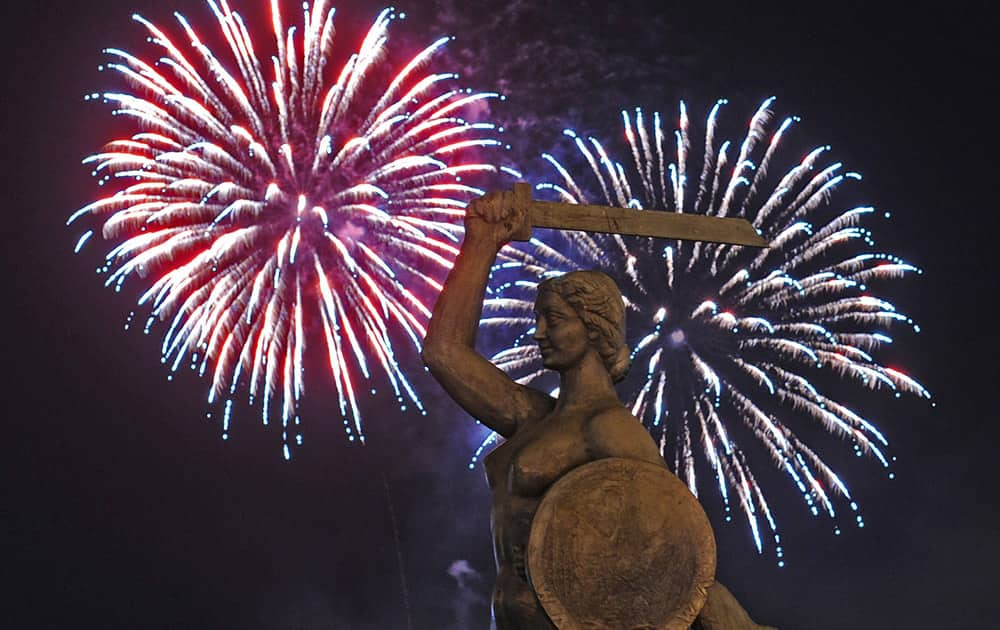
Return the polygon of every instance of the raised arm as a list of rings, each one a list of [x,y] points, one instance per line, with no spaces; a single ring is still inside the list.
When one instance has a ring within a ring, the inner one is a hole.
[[[466,234],[461,250],[437,300],[423,346],[422,357],[432,374],[452,398],[471,415],[504,437],[511,437],[525,421],[542,416],[552,408],[555,400],[541,392],[519,385],[474,349],[489,272],[498,252],[526,218],[514,209],[512,192],[491,193],[470,203],[466,212]]]

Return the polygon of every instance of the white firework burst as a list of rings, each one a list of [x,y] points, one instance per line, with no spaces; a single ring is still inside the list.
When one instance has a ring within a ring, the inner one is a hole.
[[[420,399],[396,358],[396,342],[419,349],[430,313],[425,301],[433,298],[457,251],[465,203],[483,192],[469,182],[498,168],[482,159],[482,151],[502,146],[495,125],[467,120],[484,113],[486,102],[501,95],[458,88],[455,74],[427,70],[450,37],[438,39],[399,66],[392,65],[387,31],[397,15],[391,8],[382,12],[342,68],[330,62],[342,49],[334,35],[334,11],[325,0],[303,5],[302,28],[285,28],[278,0],[270,2],[275,50],[263,63],[245,22],[224,0],[207,0],[228,49],[226,57],[217,57],[188,20],[178,13],[179,38],[138,15],[133,18],[148,30],[155,62],[116,48],[105,51],[111,60],[103,67],[122,76],[129,90],[89,95],[112,105],[115,115],[127,118],[134,132],[84,160],[110,193],[74,213],[69,221],[100,219],[109,249],[103,269],[109,286],[117,288],[136,276],[145,288],[138,304],[149,309],[147,332],[156,320],[167,321],[161,357],[174,370],[186,363],[211,378],[210,403],[224,398],[223,431],[227,436],[233,397],[242,383],[251,401],[260,400],[265,424],[278,401],[287,458],[291,441],[300,442],[298,407],[304,391],[304,356],[308,337],[322,339],[348,437],[364,439],[358,393],[378,369],[404,407],[407,400],[423,411]],[[88,229],[77,245],[78,251],[94,232]]]
[[[701,485],[698,470],[708,471],[724,502],[727,515],[734,500],[746,518],[758,551],[763,551],[766,526],[784,563],[774,514],[751,467],[752,447],[762,449],[798,488],[811,513],[837,518],[838,505],[846,504],[856,525],[864,523],[845,483],[802,435],[817,427],[852,444],[857,454],[868,454],[888,469],[887,440],[870,420],[840,399],[848,383],[869,389],[931,397],[919,382],[875,358],[892,340],[888,330],[897,323],[920,329],[886,300],[873,294],[875,286],[921,270],[890,254],[877,251],[866,223],[877,215],[872,206],[837,210],[829,201],[835,187],[861,177],[828,160],[829,146],[818,147],[777,177],[768,173],[784,157],[779,147],[797,117],[771,125],[770,98],[756,111],[740,144],[717,141],[719,113],[726,101],[718,101],[707,118],[700,171],[690,172],[692,142],[685,104],[681,103],[677,129],[665,134],[659,113],[623,112],[624,132],[632,165],[623,165],[596,139],[564,131],[575,146],[564,161],[543,153],[556,178],[535,188],[568,203],[597,203],[660,211],[746,217],[772,245],[768,249],[578,233],[549,234],[494,268],[493,293],[482,322],[522,331],[516,342],[493,356],[496,363],[523,383],[546,383],[540,357],[530,339],[534,323],[532,307],[536,283],[549,276],[583,268],[600,268],[618,280],[626,300],[634,366],[624,386],[632,410],[658,438],[664,458],[697,495]]]

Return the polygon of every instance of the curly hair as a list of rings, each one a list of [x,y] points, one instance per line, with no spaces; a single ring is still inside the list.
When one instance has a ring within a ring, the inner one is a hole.
[[[614,382],[620,382],[627,374],[631,364],[630,353],[625,338],[625,310],[623,298],[615,282],[607,275],[598,271],[576,271],[545,280],[538,285],[538,297],[548,290],[555,293],[572,306],[589,331],[597,332],[595,346]]]

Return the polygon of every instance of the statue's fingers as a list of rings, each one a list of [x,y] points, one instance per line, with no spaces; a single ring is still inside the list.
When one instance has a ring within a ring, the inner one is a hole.
[[[498,198],[500,209],[500,216],[502,220],[507,221],[513,216],[515,211],[513,195],[509,192],[506,191],[499,193]]]
[[[488,192],[483,195],[470,201],[466,209],[467,215],[478,217],[490,222],[494,222],[493,216],[494,212],[493,208],[496,204],[496,195],[492,192]]]
[[[487,219],[492,223],[500,222],[503,218],[503,201],[501,196],[495,193],[491,193],[489,200],[487,212]]]
[[[482,200],[481,198],[477,198],[469,201],[466,207],[466,217],[482,217],[482,210],[481,206]]]

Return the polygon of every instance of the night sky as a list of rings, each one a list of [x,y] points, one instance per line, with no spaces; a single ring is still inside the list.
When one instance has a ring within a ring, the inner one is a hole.
[[[306,444],[286,463],[276,431],[262,426],[255,411],[239,410],[228,442],[205,416],[206,382],[185,371],[168,383],[155,336],[122,329],[136,295],[106,291],[94,270],[101,260],[100,246],[72,255],[78,230],[63,226],[67,216],[98,193],[82,160],[113,133],[108,108],[83,102],[85,93],[117,87],[112,76],[96,72],[106,45],[140,49],[143,31],[128,18],[134,10],[165,24],[175,7],[208,32],[215,22],[197,0],[95,3],[20,3],[6,13],[3,129],[5,194],[3,317],[7,334],[0,532],[4,539],[0,628],[269,628],[486,629],[493,568],[485,479],[466,465],[477,436],[474,425],[431,382],[418,378],[430,415],[406,414],[378,396],[366,401],[367,446],[346,442],[332,393],[313,387],[303,408]],[[744,116],[772,94],[779,114],[801,115],[800,134],[813,144],[831,143],[835,157],[866,177],[850,194],[892,212],[896,220],[876,234],[880,246],[926,269],[886,293],[922,326],[919,336],[900,332],[892,357],[933,391],[936,406],[912,398],[879,405],[874,414],[898,458],[893,481],[873,462],[849,463],[851,487],[864,509],[866,527],[836,538],[828,521],[810,518],[790,484],[769,489],[783,532],[786,566],[778,569],[773,555],[757,556],[744,524],[717,525],[720,576],[759,621],[787,629],[989,627],[995,617],[995,567],[1000,566],[994,442],[1000,434],[995,398],[998,346],[992,307],[998,285],[993,268],[999,222],[992,151],[996,102],[988,96],[997,66],[986,3],[947,3],[932,9],[871,10],[870,3],[801,5],[692,3],[512,2],[398,2],[411,16],[390,31],[404,46],[449,33],[458,35],[444,64],[461,68],[466,83],[481,90],[501,86],[510,98],[492,114],[507,124],[515,158],[550,150],[566,124],[607,138],[620,127],[620,109],[640,105],[672,113],[682,97],[697,118],[720,96],[731,99],[729,113]],[[341,5],[343,35],[368,24],[382,6],[356,0]],[[233,1],[249,19],[265,17],[264,2]]]

